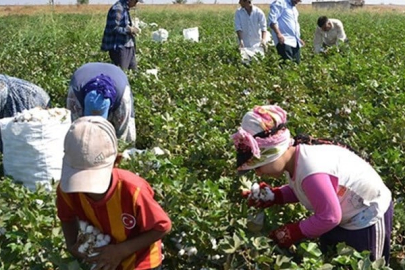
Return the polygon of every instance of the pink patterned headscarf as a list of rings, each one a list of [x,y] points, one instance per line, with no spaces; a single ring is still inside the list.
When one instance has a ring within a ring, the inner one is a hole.
[[[250,170],[275,161],[282,156],[285,152],[292,144],[290,132],[285,126],[287,119],[287,114],[283,109],[275,105],[266,105],[262,106],[255,106],[254,109],[246,113],[243,118],[241,126],[236,133],[231,136],[238,153],[247,153],[249,158],[243,164],[239,164],[238,170],[241,171]],[[263,134],[264,136],[260,137],[256,135]]]

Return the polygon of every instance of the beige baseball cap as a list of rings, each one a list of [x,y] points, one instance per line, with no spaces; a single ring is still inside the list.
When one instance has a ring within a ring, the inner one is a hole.
[[[79,118],[73,122],[65,137],[64,144],[64,153],[61,180],[60,179],[61,190],[66,193],[80,192],[101,194],[107,191],[112,177],[112,171],[117,154],[117,139],[114,128],[110,122],[101,116],[87,116]]]

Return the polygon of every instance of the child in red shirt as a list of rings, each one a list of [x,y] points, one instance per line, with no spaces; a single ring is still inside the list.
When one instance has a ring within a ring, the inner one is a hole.
[[[114,128],[107,120],[100,116],[81,117],[74,121],[65,138],[63,166],[61,180],[57,190],[57,208],[68,250],[75,257],[96,266],[92,270],[103,269],[117,269],[122,270],[145,269],[160,269],[162,261],[161,246],[161,239],[171,230],[171,222],[167,214],[153,198],[154,192],[150,186],[145,180],[129,171],[113,168],[117,157],[117,140]],[[110,236],[111,242],[106,246],[94,248],[93,252],[98,255],[90,257],[78,251],[80,243],[78,242],[79,220],[87,222],[95,227],[102,233]]]

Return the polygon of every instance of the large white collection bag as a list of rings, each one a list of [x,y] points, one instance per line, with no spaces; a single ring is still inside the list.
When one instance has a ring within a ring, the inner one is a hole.
[[[195,42],[199,42],[199,31],[198,27],[193,27],[195,28],[191,28],[183,29],[183,35],[186,40],[190,40]]]
[[[265,55],[264,49],[261,46],[257,45],[259,46],[249,47],[245,47],[240,49],[242,60],[242,62],[246,64],[250,63],[253,59],[257,59],[259,55],[262,57]]]
[[[45,109],[35,108],[36,109],[26,110],[13,117],[1,120],[1,134],[3,145],[3,160],[4,174],[13,178],[15,182],[20,182],[34,192],[37,184],[43,185],[48,191],[52,190],[52,180],[56,181],[60,180],[63,156],[64,154],[64,138],[71,124],[71,118],[69,110],[62,108]]]
[[[169,37],[169,33],[166,29],[160,28],[156,31],[152,32],[152,39],[153,41],[161,43],[167,41],[168,37]]]

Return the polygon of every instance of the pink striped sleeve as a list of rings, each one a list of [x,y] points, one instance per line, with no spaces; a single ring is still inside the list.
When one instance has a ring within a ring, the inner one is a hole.
[[[338,179],[335,177],[325,173],[317,173],[307,177],[303,180],[302,187],[306,195],[314,210],[314,214],[308,218],[300,222],[300,228],[303,234],[309,238],[315,238],[327,232],[335,227],[340,223],[342,216],[340,204],[336,192],[338,185]]]

